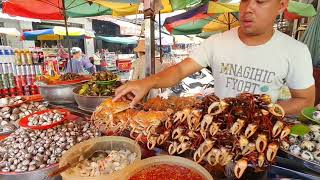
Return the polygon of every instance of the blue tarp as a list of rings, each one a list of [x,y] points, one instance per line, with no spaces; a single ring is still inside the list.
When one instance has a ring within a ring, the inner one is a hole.
[[[42,29],[44,30],[39,30],[29,31],[23,32],[23,35],[25,40],[36,40],[38,36],[43,35],[45,35],[54,34],[54,33],[53,29]]]
[[[129,45],[137,44],[137,41],[136,40],[124,37],[113,37],[101,36],[97,36],[97,39],[100,39],[106,42],[115,43]]]

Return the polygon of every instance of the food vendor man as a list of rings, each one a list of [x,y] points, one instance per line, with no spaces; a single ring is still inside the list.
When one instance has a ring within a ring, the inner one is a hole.
[[[277,16],[287,8],[288,0],[242,0],[240,3],[240,27],[232,29],[223,33],[213,35],[207,39],[185,59],[181,62],[161,72],[141,80],[131,81],[120,87],[116,91],[115,101],[124,96],[128,97],[132,100],[131,107],[144,97],[151,88],[164,88],[173,86],[189,75],[199,71],[204,67],[211,66],[215,82],[215,92],[220,98],[229,97],[233,97],[242,92],[248,92],[260,94],[267,94],[271,95],[273,101],[278,103],[283,107],[287,114],[298,114],[302,108],[308,106],[313,106],[315,98],[315,91],[311,55],[306,45],[274,29],[273,26]],[[278,101],[280,89],[285,84],[288,86],[292,97],[288,100],[284,101]]]

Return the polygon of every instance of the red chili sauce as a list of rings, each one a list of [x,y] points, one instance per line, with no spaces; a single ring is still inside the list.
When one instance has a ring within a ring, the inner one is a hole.
[[[182,167],[183,166],[164,164],[160,164],[158,165],[154,165],[150,167],[144,169],[138,172],[134,175],[129,178],[129,180],[204,180],[204,178],[199,174],[188,168]]]

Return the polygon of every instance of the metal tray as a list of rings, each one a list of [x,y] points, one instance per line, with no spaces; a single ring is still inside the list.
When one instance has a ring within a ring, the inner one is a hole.
[[[317,163],[313,161],[309,161],[304,159],[299,156],[297,156],[293,154],[288,151],[281,149],[282,152],[286,153],[289,159],[293,159],[307,168],[314,171],[318,173],[320,173],[320,163]]]

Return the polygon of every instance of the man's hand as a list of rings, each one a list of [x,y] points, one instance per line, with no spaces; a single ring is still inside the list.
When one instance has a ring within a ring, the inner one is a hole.
[[[196,62],[190,58],[186,58],[186,59],[177,64],[166,69],[154,75],[148,77],[142,80],[130,81],[126,84],[116,89],[114,101],[120,100],[118,99],[123,98],[132,100],[130,106],[132,107],[144,97],[148,93],[150,89],[155,88],[166,88],[174,86],[178,83],[184,78],[192,74],[201,70],[203,68]]]
[[[306,107],[310,107],[314,106],[315,100],[315,87],[314,85],[306,89],[298,90],[294,89],[290,89],[290,91],[292,98],[288,100],[283,101],[279,101],[278,104],[282,106],[284,109],[286,113],[286,115],[296,115],[300,113],[302,109]]]
[[[131,100],[130,107],[133,108],[135,104],[137,104],[149,91],[153,86],[151,82],[147,79],[142,80],[130,81],[123,85],[117,88],[115,92],[115,98],[112,100],[116,101],[122,98]]]

